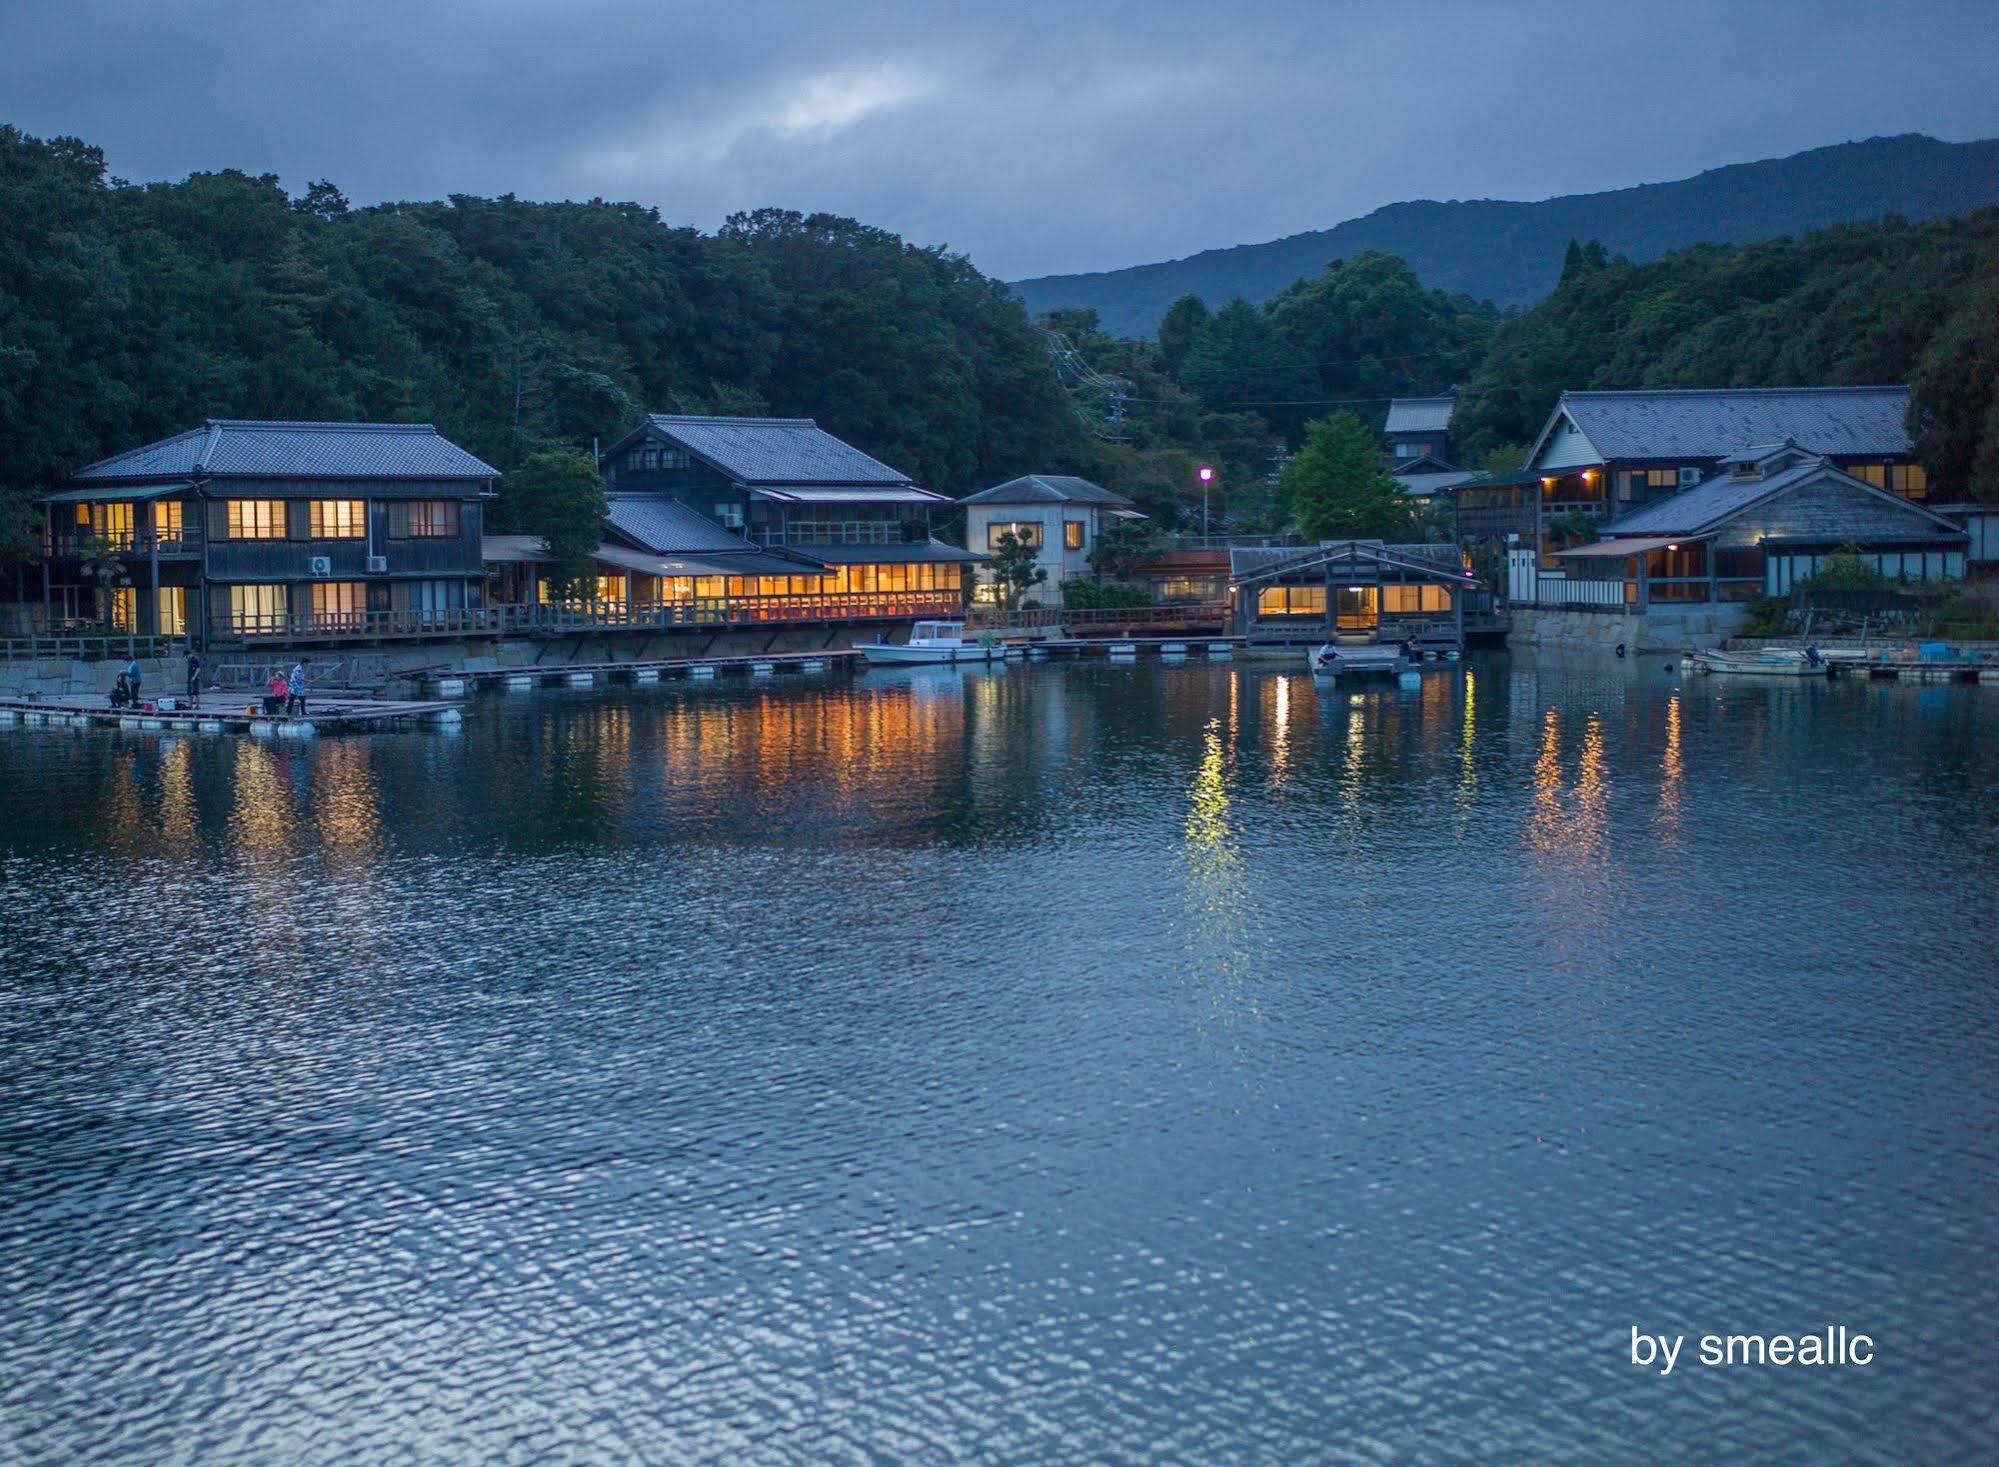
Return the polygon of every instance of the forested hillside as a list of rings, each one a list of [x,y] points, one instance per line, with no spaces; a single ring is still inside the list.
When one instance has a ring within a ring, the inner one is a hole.
[[[1988,209],[1916,225],[1900,221],[1835,227],[1802,237],[1731,246],[1702,246],[1641,264],[1609,256],[1600,245],[1571,248],[1558,288],[1546,302],[1501,324],[1482,364],[1469,380],[1454,426],[1463,458],[1474,463],[1498,444],[1530,442],[1562,390],[1652,387],[1822,385],[1911,382],[1914,388],[1920,454],[1948,493],[1999,499],[1999,211]]]
[[[107,182],[100,152],[72,139],[44,143],[0,127],[0,510],[9,506],[19,553],[22,503],[91,459],[217,417],[425,419],[503,469],[537,446],[613,438],[649,409],[808,415],[948,494],[1064,462],[1081,429],[1020,304],[964,260],[843,219],[770,210],[735,218],[715,235],[670,226],[635,204],[541,204],[474,198],[351,211],[330,184],[292,201],[274,179],[224,171],[142,188]]]
[[[1745,242],[1894,214],[1919,221],[1999,203],[1999,139],[1954,144],[1911,134],[1839,144],[1784,157],[1711,169],[1689,179],[1531,202],[1497,200],[1415,201],[1393,204],[1329,228],[1262,243],[1204,251],[1188,258],[1088,274],[1050,276],[1013,283],[1032,311],[1091,307],[1115,334],[1151,335],[1172,301],[1190,292],[1216,307],[1237,296],[1260,303],[1299,278],[1315,275],[1327,260],[1379,249],[1405,257],[1426,285],[1520,307],[1541,300],[1554,286],[1566,240],[1600,238],[1608,249],[1643,261],[1700,242]]]

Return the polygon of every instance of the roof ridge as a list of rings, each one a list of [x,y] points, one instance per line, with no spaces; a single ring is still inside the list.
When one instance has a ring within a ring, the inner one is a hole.
[[[722,415],[672,414],[652,413],[647,415],[649,420],[655,422],[800,427],[817,427],[816,419],[810,418],[789,418]]]
[[[1651,396],[1707,396],[1764,394],[1909,392],[1908,384],[1880,384],[1862,385],[1846,385],[1762,387],[1601,389],[1565,389],[1562,394],[1563,399]]]
[[[267,429],[289,431],[358,431],[424,433],[441,436],[433,423],[404,423],[381,421],[284,420],[229,419],[207,419],[206,430],[211,432],[226,429]]]

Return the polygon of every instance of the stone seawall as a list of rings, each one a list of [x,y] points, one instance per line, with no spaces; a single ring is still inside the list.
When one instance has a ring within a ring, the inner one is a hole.
[[[1681,607],[1650,607],[1645,613],[1526,607],[1511,607],[1508,642],[1510,646],[1613,651],[1621,644],[1628,653],[1666,652],[1718,647],[1737,632],[1748,611],[1744,605],[1725,604]]]

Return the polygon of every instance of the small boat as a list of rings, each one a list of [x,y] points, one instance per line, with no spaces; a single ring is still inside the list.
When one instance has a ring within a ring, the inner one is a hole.
[[[1405,649],[1397,644],[1363,644],[1343,645],[1326,643],[1306,653],[1308,668],[1315,675],[1333,677],[1368,673],[1397,674],[1412,665]]]
[[[974,639],[966,639],[964,624],[958,621],[919,621],[913,627],[908,642],[899,644],[883,640],[852,645],[872,663],[897,665],[1004,660],[1004,646],[987,632]]]
[[[1766,646],[1750,654],[1734,654],[1718,651],[1691,653],[1687,660],[1689,666],[1710,673],[1744,675],[1826,678],[1831,673],[1827,659],[1814,648],[1801,649]]]

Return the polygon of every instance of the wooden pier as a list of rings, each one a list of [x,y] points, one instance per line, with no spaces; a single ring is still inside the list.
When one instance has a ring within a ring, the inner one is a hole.
[[[0,725],[91,727],[109,727],[146,732],[227,733],[274,737],[310,737],[327,734],[383,731],[416,726],[451,726],[463,720],[458,704],[448,701],[391,701],[309,695],[306,715],[291,717],[263,713],[260,697],[214,692],[204,694],[200,708],[112,709],[103,694],[76,694],[29,698],[17,696],[0,697]]]
[[[476,685],[495,685],[521,691],[543,685],[586,687],[608,682],[645,683],[676,677],[700,681],[727,673],[754,677],[775,675],[780,672],[807,673],[855,669],[864,662],[861,654],[850,647],[812,651],[541,664],[431,672],[424,677],[425,685],[440,697],[460,697]]]

